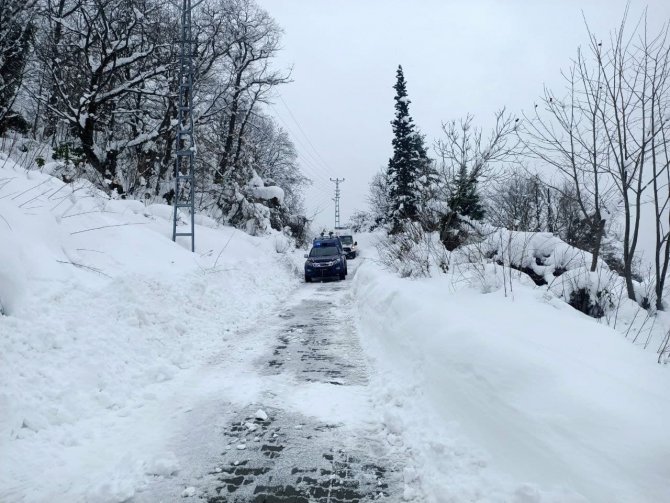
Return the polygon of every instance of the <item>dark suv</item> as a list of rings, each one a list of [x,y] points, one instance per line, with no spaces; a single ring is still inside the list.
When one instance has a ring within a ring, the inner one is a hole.
[[[336,278],[343,280],[347,273],[347,267],[346,258],[339,239],[334,238],[332,239],[321,239],[315,240],[309,254],[305,255],[306,259],[305,266],[305,281],[310,282],[315,279]]]

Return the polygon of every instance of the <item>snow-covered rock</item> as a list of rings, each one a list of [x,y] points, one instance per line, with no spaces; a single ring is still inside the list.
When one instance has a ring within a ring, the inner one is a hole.
[[[266,421],[268,420],[268,416],[266,412],[262,409],[258,409],[255,414],[255,418],[262,421]]]

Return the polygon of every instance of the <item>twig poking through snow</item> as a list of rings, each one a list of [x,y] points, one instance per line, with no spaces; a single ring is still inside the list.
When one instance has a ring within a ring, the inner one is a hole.
[[[217,265],[219,259],[221,255],[225,250],[230,242],[232,238],[235,233],[236,229],[233,229],[233,231],[230,236],[228,240],[224,246],[219,253],[212,268],[213,269],[215,269]]]
[[[111,276],[107,274],[96,268],[82,264],[77,263],[69,261],[57,260],[58,263],[67,264],[72,265],[78,268],[82,268],[83,269],[92,271],[107,277],[111,279]]]
[[[12,227],[6,219],[6,218],[1,215],[0,216],[0,217],[5,223],[11,232],[12,231],[13,231]]]
[[[139,223],[129,223],[119,224],[109,225],[98,227],[72,232],[70,233],[71,235],[97,230],[114,227],[128,226],[135,225],[145,225],[147,224],[141,222]]]

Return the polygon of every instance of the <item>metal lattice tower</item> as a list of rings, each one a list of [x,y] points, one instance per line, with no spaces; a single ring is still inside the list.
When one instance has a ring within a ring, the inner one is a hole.
[[[330,178],[330,181],[334,182],[336,186],[335,193],[335,199],[334,197],[335,205],[335,230],[340,229],[340,197],[341,193],[340,188],[340,184],[346,180],[343,177],[342,179],[336,178],[334,179]]]
[[[192,0],[183,0],[181,16],[180,63],[178,98],[178,118],[176,138],[175,185],[173,223],[173,242],[180,236],[191,236],[191,251],[195,251],[194,223],[195,207],[195,156],[196,152],[193,127],[193,117],[194,113],[193,102],[193,48],[194,42],[192,38],[191,21]],[[179,208],[188,208],[190,215],[190,231],[177,232],[177,225]]]

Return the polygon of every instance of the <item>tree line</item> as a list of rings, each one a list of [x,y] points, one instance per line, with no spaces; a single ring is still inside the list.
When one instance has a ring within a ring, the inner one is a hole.
[[[171,203],[175,196],[173,188],[175,136],[179,66],[180,4],[153,0],[4,0],[0,5],[0,134],[5,135],[12,129],[49,149],[36,160],[42,165],[54,159],[60,162],[55,174],[66,180],[85,177],[115,197],[129,197]],[[271,17],[251,0],[204,0],[193,11],[195,128],[197,143],[197,209],[225,223],[243,227],[253,233],[271,226],[279,230],[288,226],[300,233],[305,224],[301,190],[308,181],[299,173],[294,145],[285,131],[264,110],[275,88],[290,81],[290,71],[274,69],[272,62],[280,48],[281,30]],[[259,199],[250,182],[260,180],[267,186],[279,186],[286,196],[280,201]]]
[[[569,244],[591,253],[590,271],[596,271],[599,261],[604,261],[624,278],[627,297],[645,304],[634,284],[641,279],[639,242],[642,225],[654,227],[654,250],[652,260],[653,303],[656,309],[664,309],[664,293],[670,258],[670,45],[667,22],[659,32],[650,32],[645,16],[631,23],[627,11],[620,25],[605,39],[598,38],[587,26],[588,43],[579,49],[573,62],[562,74],[565,86],[557,90],[546,88],[529,113],[513,114],[504,109],[496,113],[492,129],[486,133],[476,126],[472,116],[442,124],[443,135],[433,143],[433,157],[428,159],[424,136],[417,130],[409,112],[406,84],[402,67],[397,68],[396,83],[393,153],[386,169],[376,175],[370,185],[370,213],[354,215],[353,225],[385,226],[390,236],[415,232],[417,224],[424,232],[438,232],[445,249],[452,250],[468,242],[471,221],[482,221],[511,230],[554,233]]]

